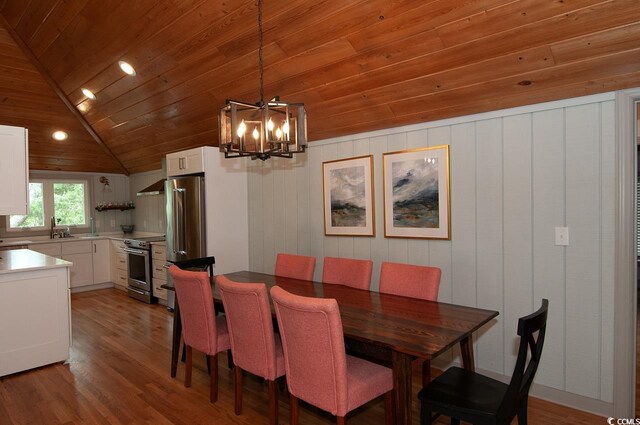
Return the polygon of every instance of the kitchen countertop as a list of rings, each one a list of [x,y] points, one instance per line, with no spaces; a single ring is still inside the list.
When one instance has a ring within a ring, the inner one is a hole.
[[[15,249],[17,250],[4,251],[0,253],[0,274],[13,273],[27,271],[73,266],[71,262],[56,258],[27,249]]]
[[[95,236],[90,236],[87,234],[78,234],[68,238],[58,238],[52,239],[47,236],[36,236],[30,237],[25,235],[20,237],[12,238],[3,238],[0,242],[0,247],[9,247],[17,245],[26,245],[50,243],[79,241],[83,241],[105,239],[117,240],[134,239],[143,237],[158,236],[165,236],[161,233],[143,232],[136,232],[129,234],[124,234],[121,232],[113,232],[111,233],[106,233]]]

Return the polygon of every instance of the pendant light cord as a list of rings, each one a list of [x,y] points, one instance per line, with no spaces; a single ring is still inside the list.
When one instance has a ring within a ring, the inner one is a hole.
[[[263,48],[263,38],[262,15],[262,0],[257,0],[258,8],[258,15],[259,37],[259,61],[260,83],[260,98],[261,106],[265,104],[264,101],[264,79]]]

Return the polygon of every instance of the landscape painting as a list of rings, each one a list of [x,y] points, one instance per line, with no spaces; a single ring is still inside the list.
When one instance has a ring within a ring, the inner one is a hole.
[[[385,153],[383,161],[384,168],[385,224],[385,237],[404,237],[449,239],[449,195],[448,146],[439,146],[408,151]]]
[[[324,162],[323,169],[325,235],[362,236],[374,236],[374,224],[372,184],[372,156],[353,158]]]

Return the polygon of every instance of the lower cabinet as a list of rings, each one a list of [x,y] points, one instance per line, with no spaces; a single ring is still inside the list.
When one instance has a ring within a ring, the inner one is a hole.
[[[95,240],[91,242],[92,246],[93,279],[94,284],[110,282],[112,281],[111,274],[111,256],[110,241],[106,239],[99,240]]]
[[[165,245],[156,244],[152,244],[151,252],[152,258],[152,277],[153,295],[159,299],[161,303],[166,304],[168,296],[167,290],[160,287],[166,284],[167,280],[167,270],[164,266],[166,262],[166,249]]]
[[[74,265],[69,268],[71,288],[75,288],[110,282],[112,280],[111,275],[111,267],[110,240],[106,239],[101,239],[97,240],[76,240],[60,242],[51,242],[27,245],[29,249],[54,257],[63,259],[72,262]],[[125,284],[126,282],[126,263],[125,265]]]
[[[114,283],[116,288],[125,291],[128,285],[128,259],[127,255],[124,251],[125,248],[124,241],[120,240],[111,240],[111,278]]]
[[[62,259],[73,262],[73,265],[70,269],[70,283],[71,288],[75,288],[94,284],[93,277],[93,253],[91,241],[75,241],[71,242],[65,242],[61,243]]]

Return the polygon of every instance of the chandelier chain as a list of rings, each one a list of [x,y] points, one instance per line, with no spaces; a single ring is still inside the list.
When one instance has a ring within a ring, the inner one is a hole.
[[[264,105],[264,74],[263,51],[263,37],[262,14],[262,0],[257,0],[258,8],[258,15],[259,37],[259,61],[260,83],[260,101],[261,105]]]

